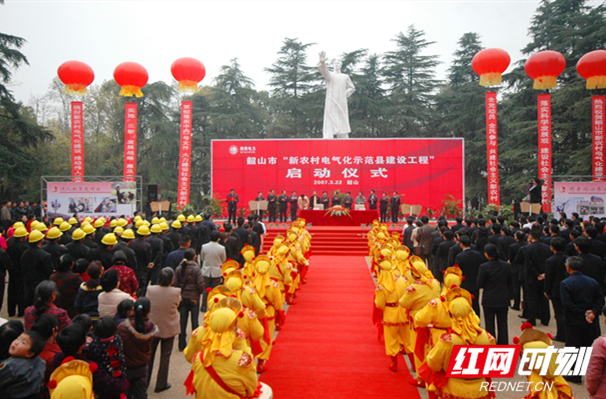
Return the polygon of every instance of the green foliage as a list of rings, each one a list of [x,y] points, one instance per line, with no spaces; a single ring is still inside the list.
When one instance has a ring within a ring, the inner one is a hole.
[[[499,216],[499,215],[504,217],[507,223],[513,220],[514,215],[512,206],[504,205],[499,206],[492,204],[488,204],[483,208],[482,213],[485,218],[489,218],[493,216]]]
[[[442,201],[443,210],[442,211],[442,215],[448,218],[453,218],[462,215],[462,208],[461,206],[462,200],[456,200],[453,195],[447,194]]]

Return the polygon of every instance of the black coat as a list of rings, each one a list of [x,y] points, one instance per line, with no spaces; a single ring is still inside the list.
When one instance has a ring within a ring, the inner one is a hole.
[[[589,252],[601,258],[602,260],[606,255],[606,246],[602,241],[595,239],[590,239],[591,244],[591,248]]]
[[[509,264],[503,261],[497,259],[493,259],[481,265],[480,266],[477,278],[477,286],[484,289],[482,296],[481,306],[495,308],[507,308],[510,304],[510,300],[513,296],[513,282]]]
[[[516,243],[516,241],[514,237],[510,236],[501,236],[497,241],[497,246],[500,260],[507,261],[509,260],[509,250],[510,246]]]
[[[154,235],[149,235],[145,241],[150,244],[151,250],[151,262],[154,263],[154,269],[159,268],[157,267],[162,267],[163,263],[163,250],[164,244],[162,240],[158,237]],[[197,252],[201,249],[195,248]]]
[[[135,270],[137,267],[137,260],[135,252],[125,243],[123,242],[118,242],[120,243],[116,244],[112,250],[112,254],[114,254],[118,251],[123,251],[125,254],[127,258],[126,265],[132,269]]]
[[[604,279],[606,272],[604,268],[604,261],[596,255],[590,254],[582,253],[578,255],[583,261],[583,264],[581,268],[581,272],[586,276],[592,278],[600,285],[601,289],[605,288],[604,287]]]
[[[549,246],[538,241],[535,241],[519,250],[524,256],[524,281],[528,284],[539,284],[542,282],[536,278],[541,274],[545,273],[545,261],[553,254]]]
[[[137,270],[141,271],[145,271],[148,269],[148,265],[152,262],[152,252],[150,244],[144,240],[141,236],[131,242],[130,247],[134,252],[136,256],[137,264]]]
[[[113,256],[112,252],[107,250],[105,247],[100,248],[90,249],[85,258],[90,262],[95,261],[100,261],[102,264],[105,270],[109,269],[113,264],[112,262]]]
[[[65,247],[58,244],[57,241],[49,241],[47,244],[42,246],[41,249],[51,255],[51,262],[53,266],[53,269],[57,269],[59,262],[59,258],[63,255],[67,253],[67,249]]]
[[[24,252],[21,258],[21,265],[24,272],[24,276],[26,287],[28,287],[28,291],[32,291],[32,295],[28,295],[33,298],[33,291],[39,283],[50,278],[51,275],[54,271],[50,254],[35,246],[30,246],[30,248]]]
[[[509,246],[509,258],[511,270],[511,273],[516,276],[522,281],[523,277],[524,257],[523,253],[520,252],[520,249],[524,247],[528,244],[526,241],[517,241],[513,244]]]
[[[560,284],[568,275],[566,269],[565,262],[568,257],[562,253],[556,253],[545,261],[545,279],[544,292],[548,295],[550,299],[556,300],[560,300]]]
[[[412,249],[414,245],[411,239],[411,236],[413,231],[415,227],[413,226],[408,226],[404,229],[403,234],[403,239],[402,237],[403,242],[403,245],[407,246],[411,251],[412,253]]]
[[[439,244],[437,251],[436,257],[438,260],[439,269],[437,270],[443,271],[447,269],[448,265],[448,256],[450,248],[456,244],[456,241],[452,240],[447,240]],[[436,263],[434,259],[434,266]]]
[[[1,248],[0,249],[0,279],[4,279],[6,275],[6,271],[11,271],[12,267],[12,262],[10,257],[7,252]]]
[[[457,264],[463,273],[465,279],[462,281],[461,288],[465,289],[471,292],[478,292],[477,279],[480,265],[486,262],[484,255],[479,252],[472,249],[466,249],[455,257],[455,264]]]
[[[87,254],[90,249],[88,246],[84,245],[82,241],[73,241],[67,245],[66,248],[68,252],[74,261],[74,262],[78,260],[78,259],[85,258]]]
[[[248,230],[242,227],[238,227],[232,230],[232,234],[234,234],[238,236],[240,246],[238,250],[238,254],[239,254],[243,247],[247,244],[251,244],[250,240],[250,236]]]
[[[24,270],[21,266],[21,258],[24,252],[29,249],[29,243],[15,239],[12,243],[7,246],[7,252],[11,260],[12,265],[12,269],[10,271],[11,276],[24,276]]]

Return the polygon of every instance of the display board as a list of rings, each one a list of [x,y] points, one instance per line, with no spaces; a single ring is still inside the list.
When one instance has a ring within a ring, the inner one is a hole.
[[[606,182],[556,182],[554,185],[554,217],[559,219],[563,211],[569,219],[572,213],[576,211],[585,221],[590,216],[605,217],[606,213],[604,201],[606,198]]]

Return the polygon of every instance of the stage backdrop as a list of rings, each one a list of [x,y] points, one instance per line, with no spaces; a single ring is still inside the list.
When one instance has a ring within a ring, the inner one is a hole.
[[[292,191],[310,196],[314,190],[321,196],[323,191],[331,192],[338,189],[342,192],[350,191],[354,199],[361,190],[367,198],[372,188],[380,198],[383,191],[391,195],[395,190],[402,196],[402,203],[423,205],[423,214],[426,206],[436,210],[442,210],[441,201],[449,194],[464,202],[464,139],[353,139],[337,140],[315,139],[251,140],[212,140],[212,169],[211,191],[223,200],[232,187],[239,196],[239,207],[247,207],[248,201],[254,199],[260,190],[266,198],[269,189],[274,189],[277,196],[285,189],[289,197]]]
[[[47,182],[47,204],[49,216],[52,220],[56,217],[69,218],[76,212],[80,221],[88,216],[95,218],[103,216],[109,219],[112,216],[118,217],[122,214],[130,218],[136,210],[136,182]]]
[[[554,185],[554,218],[560,219],[562,211],[566,213],[569,220],[572,213],[576,211],[585,221],[590,216],[605,217],[606,215],[604,200],[606,199],[606,182],[556,182]]]

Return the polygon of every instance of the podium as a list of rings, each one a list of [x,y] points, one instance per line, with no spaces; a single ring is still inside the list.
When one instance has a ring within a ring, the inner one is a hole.
[[[155,212],[159,212],[160,215],[163,211],[167,212],[170,211],[170,202],[168,201],[162,201],[160,202],[151,202],[150,205],[152,211]]]
[[[259,215],[260,219],[262,219],[263,215],[263,211],[266,211],[268,207],[268,201],[266,200],[262,200],[260,201],[249,201],[249,207],[251,211]]]

